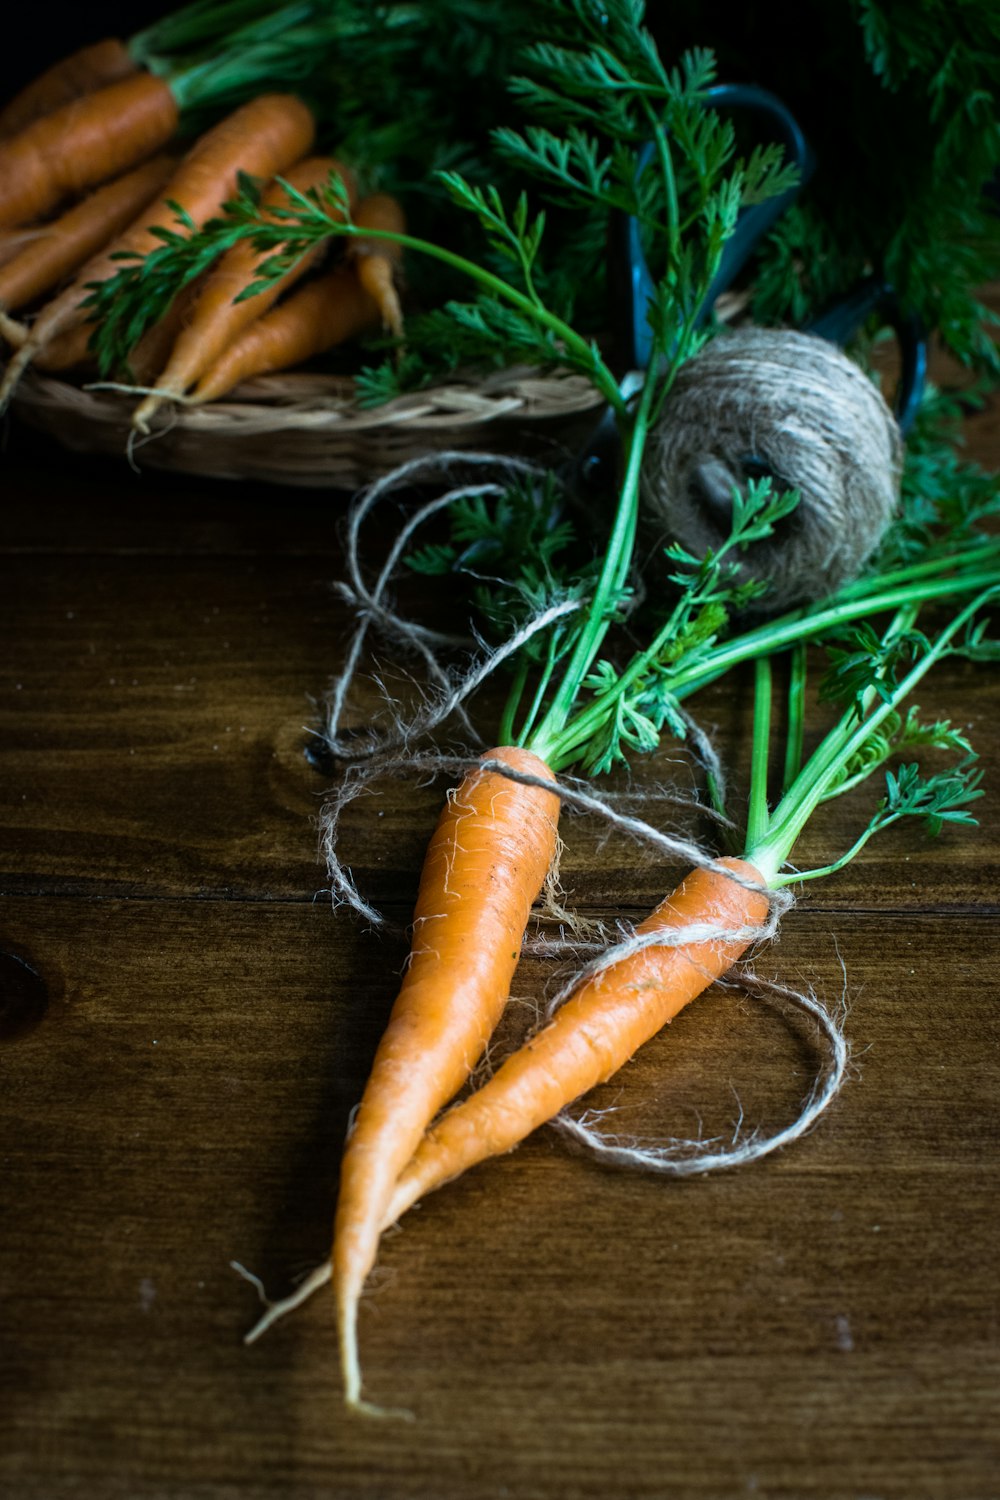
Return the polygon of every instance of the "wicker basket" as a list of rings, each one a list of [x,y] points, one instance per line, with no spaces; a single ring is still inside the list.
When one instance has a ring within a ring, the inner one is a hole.
[[[135,399],[28,371],[19,385],[13,406],[21,418],[74,451],[130,456],[133,464],[217,478],[256,480],[301,486],[355,489],[405,462],[437,451],[478,449],[558,460],[581,443],[595,422],[601,399],[583,377],[543,374],[531,368],[511,368],[483,378],[459,380],[364,411],[356,406],[349,378],[307,373],[269,376],[244,384],[224,400],[199,409],[178,409],[148,437],[135,440],[129,425]]]

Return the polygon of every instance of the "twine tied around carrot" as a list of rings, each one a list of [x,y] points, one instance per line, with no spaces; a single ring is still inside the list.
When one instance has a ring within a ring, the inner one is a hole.
[[[532,462],[498,454],[451,452],[411,461],[367,488],[350,509],[345,531],[346,578],[337,589],[351,604],[357,620],[343,668],[332,683],[320,737],[330,755],[345,767],[338,787],[326,800],[320,820],[320,841],[334,904],[350,906],[367,923],[385,929],[385,918],[359,890],[340,854],[340,826],[345,809],[383,778],[406,776],[425,781],[440,775],[461,776],[475,759],[474,750],[450,753],[415,748],[443,723],[457,718],[465,738],[482,743],[464,711],[467,698],[533,636],[552,624],[552,610],[541,611],[498,648],[489,648],[473,635],[438,633],[400,614],[390,591],[405,552],[419,528],[463,494],[498,494],[512,477],[542,474]],[[800,993],[740,970],[748,991],[811,1018],[828,1052],[828,1063],[794,1121],[773,1135],[736,1135],[722,1151],[691,1147],[690,1141],[652,1144],[604,1138],[588,1113],[576,1118],[563,1111],[555,1123],[574,1143],[620,1164],[683,1176],[752,1161],[804,1134],[833,1099],[847,1076],[849,1050],[839,1020],[811,992]],[[727,822],[715,809],[672,786],[597,793],[590,782],[564,775],[545,782],[500,760],[487,758],[481,765],[515,782],[553,790],[565,808],[599,818],[608,830],[634,839],[669,861],[715,872],[721,863],[692,839],[662,830],[630,809],[668,805]],[[583,983],[647,946],[675,947],[735,934],[703,924],[638,934],[624,926],[590,935],[549,886],[542,913],[559,918],[559,936],[527,937],[524,950],[573,963],[575,971],[550,1002],[545,1016],[550,1017]],[[350,731],[343,724],[371,631],[423,666],[429,683],[417,708],[405,715],[385,688],[385,723]],[[449,483],[445,492],[417,506],[401,525],[373,582],[367,582],[361,556],[361,532],[383,500],[437,478]],[[794,898],[785,890],[768,892],[768,916],[734,935],[753,944],[771,939]],[[726,786],[723,767],[709,736],[685,713],[694,755],[721,790]],[[464,670],[452,671],[442,662],[442,653],[464,647],[469,656]]]

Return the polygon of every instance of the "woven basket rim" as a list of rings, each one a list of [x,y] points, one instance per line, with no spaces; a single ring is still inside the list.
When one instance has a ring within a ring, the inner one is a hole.
[[[585,376],[559,371],[547,372],[528,366],[511,366],[485,375],[457,373],[446,382],[405,394],[373,407],[359,407],[354,396],[354,382],[347,376],[295,372],[258,378],[244,384],[224,399],[199,408],[174,407],[156,431],[184,428],[208,434],[259,429],[328,426],[361,431],[405,424],[453,427],[464,422],[480,423],[515,414],[538,420],[585,412],[601,405],[601,398]],[[100,422],[119,424],[128,417],[137,396],[29,369],[23,377],[12,401],[16,410],[48,408],[54,413],[61,408]]]
[[[160,468],[208,478],[255,480],[294,485],[356,488],[414,459],[445,451],[485,449],[505,455],[528,455],[575,447],[582,427],[592,425],[603,400],[585,376],[516,365],[484,375],[457,374],[447,381],[370,408],[358,407],[350,377],[302,371],[262,377],[244,384],[223,400],[197,409],[174,406],[156,419],[149,436],[136,436],[130,420],[139,396],[28,370],[14,395],[13,408],[20,418],[71,451],[127,458],[134,468]]]

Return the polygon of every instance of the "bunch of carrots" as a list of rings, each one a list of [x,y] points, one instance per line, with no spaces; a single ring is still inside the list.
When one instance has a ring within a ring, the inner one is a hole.
[[[0,335],[11,351],[0,387],[1,410],[31,364],[46,371],[92,370],[98,291],[128,264],[143,261],[169,241],[177,223],[190,234],[215,220],[238,191],[250,189],[271,222],[292,204],[336,188],[358,224],[398,231],[406,227],[397,200],[381,193],[359,199],[355,173],[335,155],[316,154],[317,120],[299,94],[270,86],[281,77],[289,27],[311,9],[307,3],[275,9],[256,0],[198,0],[152,36],[100,42],[50,68],[0,113]],[[169,300],[128,351],[127,389],[149,390],[134,412],[135,429],[146,432],[153,413],[166,404],[199,405],[219,398],[248,377],[292,366],[381,324],[398,336],[402,326],[397,289],[398,251],[360,240],[349,255],[324,265],[322,246],[291,256],[282,274],[256,286],[264,256],[246,242],[207,258]],[[217,122],[191,137],[186,121],[209,110]],[[189,45],[166,57],[153,51],[154,44],[184,37]],[[250,93],[236,108],[226,108],[231,98]]]

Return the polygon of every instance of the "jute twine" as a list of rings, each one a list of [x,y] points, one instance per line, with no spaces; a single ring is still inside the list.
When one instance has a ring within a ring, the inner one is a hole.
[[[787,330],[748,328],[719,336],[681,369],[648,444],[643,473],[643,496],[648,518],[665,541],[674,537],[697,556],[720,546],[731,529],[733,487],[745,494],[749,480],[771,474],[776,488],[800,490],[800,506],[776,525],[773,536],[750,545],[740,560],[741,576],[768,582],[762,608],[781,608],[823,596],[857,574],[876,546],[897,507],[902,456],[900,431],[883,397],[863,371],[836,346],[818,337]]]

